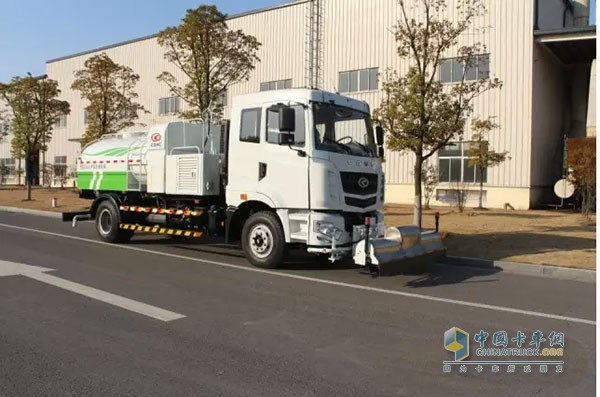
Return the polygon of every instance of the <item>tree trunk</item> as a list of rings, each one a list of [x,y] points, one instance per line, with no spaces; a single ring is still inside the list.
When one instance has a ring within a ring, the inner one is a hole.
[[[26,156],[25,165],[25,176],[26,196],[26,200],[29,201],[31,200],[31,180],[30,178],[32,170],[31,171],[32,165],[31,158],[27,157]]]
[[[483,209],[483,169],[480,168],[480,183],[479,200],[479,204],[478,208],[481,209]]]
[[[417,154],[416,159],[414,173],[415,177],[414,186],[415,192],[414,203],[413,220],[413,224],[421,228],[422,226],[422,168],[423,160],[421,154]]]

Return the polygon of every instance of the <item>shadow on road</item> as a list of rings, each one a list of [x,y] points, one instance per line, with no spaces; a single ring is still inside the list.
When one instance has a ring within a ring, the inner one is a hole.
[[[397,265],[392,270],[388,269],[380,276],[383,278],[392,279],[396,276],[401,276],[403,281],[407,278],[411,279],[404,285],[411,288],[425,288],[443,285],[476,282],[493,282],[498,281],[493,279],[481,280],[470,280],[474,277],[488,276],[500,272],[499,268],[484,269],[445,265],[437,263],[428,265],[422,263],[409,261]],[[129,244],[133,245],[150,247],[155,246],[166,246],[189,253],[193,253],[195,257],[199,257],[203,254],[210,254],[243,259],[244,254],[240,246],[232,244],[224,244],[219,239],[208,237],[200,239],[181,239],[169,237],[147,235],[132,239]],[[357,265],[349,258],[331,263],[326,256],[317,257],[297,248],[293,248],[289,251],[287,259],[278,270],[287,271],[317,271],[327,272],[345,270],[352,270],[370,277],[367,269]]]
[[[498,279],[471,280],[475,277],[483,277],[493,275],[503,271],[498,268],[480,269],[482,268],[472,268],[464,266],[453,266],[441,264],[434,264],[429,266],[426,273],[417,278],[406,283],[406,286],[412,288],[426,288],[444,285],[467,283],[483,283],[498,282]]]

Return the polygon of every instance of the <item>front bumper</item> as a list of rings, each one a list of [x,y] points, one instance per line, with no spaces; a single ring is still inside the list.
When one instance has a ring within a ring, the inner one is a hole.
[[[319,228],[313,228],[314,243],[309,245],[308,252],[315,254],[330,254],[330,261],[334,262],[350,255],[356,265],[367,267],[370,271],[379,274],[395,274],[439,260],[445,256],[446,250],[442,243],[440,234],[436,232],[422,232],[417,226],[385,227],[382,214],[378,213],[370,218],[371,224],[369,228],[368,249],[366,243],[366,225],[344,226],[343,216],[332,214],[319,214],[313,217],[313,221],[331,223],[337,230],[346,227],[344,233],[338,234],[342,237],[325,236],[317,230]]]
[[[422,232],[417,226],[404,226],[400,227],[391,227],[385,230],[385,237],[369,240],[367,249],[366,238],[353,245],[353,257],[355,264],[368,267],[370,271],[380,274],[395,274],[416,266],[420,267],[441,259],[446,255],[446,249],[442,243],[440,234],[436,232]]]

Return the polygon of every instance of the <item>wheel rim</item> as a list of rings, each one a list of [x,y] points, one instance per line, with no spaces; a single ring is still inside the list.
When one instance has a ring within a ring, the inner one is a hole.
[[[112,217],[110,211],[107,209],[103,209],[99,216],[99,225],[100,233],[103,235],[108,235],[110,232],[112,228]]]
[[[269,228],[262,224],[260,224],[253,227],[250,232],[248,241],[250,249],[253,255],[258,258],[263,259],[269,256],[273,249],[273,239],[272,234]]]

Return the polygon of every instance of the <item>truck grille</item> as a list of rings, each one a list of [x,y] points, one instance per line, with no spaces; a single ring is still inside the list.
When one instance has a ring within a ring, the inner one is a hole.
[[[366,173],[340,172],[341,176],[342,186],[345,193],[360,195],[368,195],[375,194],[378,190],[378,178],[377,174]]]
[[[352,206],[360,208],[365,208],[373,205],[376,204],[377,200],[377,196],[376,196],[369,198],[365,199],[361,199],[350,197],[345,197],[345,201],[346,205]]]

